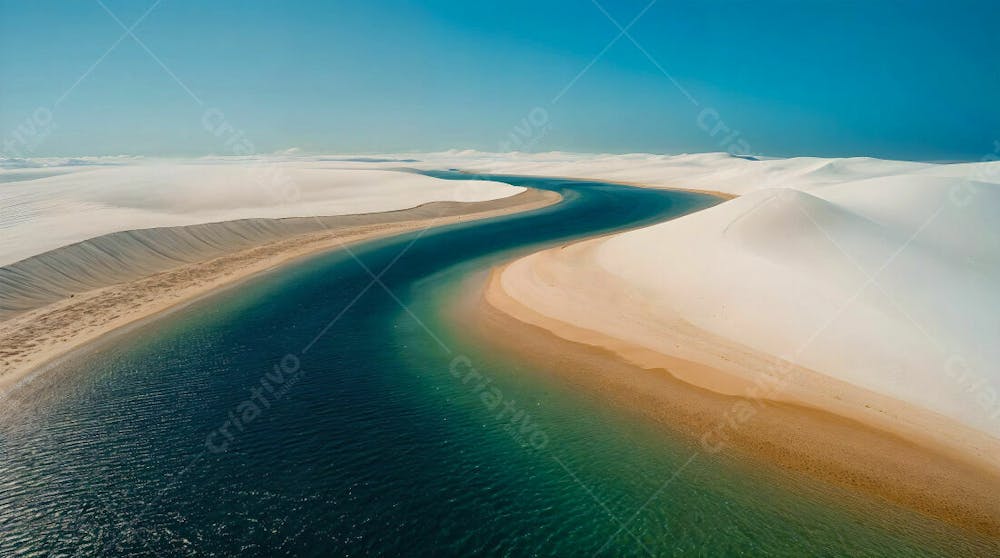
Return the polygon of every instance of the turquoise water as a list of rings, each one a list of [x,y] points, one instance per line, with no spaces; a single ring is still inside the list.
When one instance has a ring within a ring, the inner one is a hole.
[[[563,191],[565,203],[528,214],[413,234],[319,256],[259,277],[106,342],[44,374],[10,400],[0,430],[0,555],[255,556],[548,556],[990,556],[990,543],[889,505],[847,494],[800,477],[731,462],[725,455],[695,457],[695,446],[552,376],[510,360],[455,327],[441,311],[463,280],[493,263],[552,242],[653,222],[711,205],[715,200],[695,194],[651,191],[605,184],[507,177],[506,181]],[[457,377],[471,366],[498,396],[491,402]]]

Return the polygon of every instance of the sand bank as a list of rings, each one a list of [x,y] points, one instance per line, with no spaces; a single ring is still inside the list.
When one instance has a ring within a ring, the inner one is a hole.
[[[995,496],[1000,480],[996,459],[1000,446],[995,438],[917,406],[858,387],[701,330],[676,313],[671,314],[615,275],[590,264],[604,237],[535,253],[493,271],[474,315],[488,339],[575,382],[607,394],[609,398],[700,441],[703,454],[727,451],[806,473],[822,480],[869,493],[991,536],[1000,535],[1000,501]]]
[[[425,228],[525,211],[556,203],[561,197],[554,192],[527,190],[519,194],[495,200],[471,202],[432,202],[414,208],[378,213],[313,218],[257,219],[115,233],[40,255],[40,259],[7,272],[13,287],[4,294],[6,317],[0,324],[0,389],[11,389],[34,369],[108,333],[290,261],[317,252],[336,249],[354,243]],[[164,246],[169,246],[170,257],[164,256]]]

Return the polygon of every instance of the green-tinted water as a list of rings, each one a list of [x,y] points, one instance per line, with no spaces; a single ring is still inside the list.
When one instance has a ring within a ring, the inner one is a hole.
[[[530,370],[475,342],[447,321],[440,310],[467,275],[537,244],[652,222],[712,204],[703,196],[565,181],[507,178],[510,182],[562,190],[568,201],[555,208],[372,243],[348,253],[326,254],[253,280],[102,345],[44,375],[6,402],[15,407],[0,427],[0,555],[283,555],[736,556],[891,556],[990,555],[989,543],[892,506],[842,493],[795,476],[745,468],[720,456],[691,458],[696,448],[539,370]],[[490,401],[461,379],[471,366],[497,395]]]

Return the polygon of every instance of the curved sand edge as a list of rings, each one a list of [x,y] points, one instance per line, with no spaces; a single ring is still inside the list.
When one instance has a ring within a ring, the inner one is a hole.
[[[404,210],[368,214],[310,218],[260,219],[144,230],[142,241],[135,241],[136,231],[114,233],[41,255],[57,266],[88,273],[84,281],[70,275],[63,282],[49,278],[41,290],[28,281],[23,291],[5,294],[8,317],[0,322],[0,399],[35,376],[31,372],[101,337],[255,275],[306,256],[368,240],[469,220],[482,219],[537,209],[560,202],[562,195],[548,191],[529,189],[513,196],[482,202],[434,202]],[[129,249],[108,256],[104,262],[94,256],[103,245],[125,246]],[[37,261],[16,272],[30,280],[32,268],[49,269],[53,267]],[[200,237],[207,237],[209,241],[179,245],[175,239]],[[171,243],[173,252],[168,258],[158,242]],[[241,227],[240,234],[233,234],[233,227]]]
[[[578,382],[607,393],[610,398],[700,441],[701,452],[730,451],[805,473],[822,480],[868,493],[990,536],[1000,536],[1000,501],[994,496],[1000,475],[994,460],[1000,445],[992,438],[906,404],[865,391],[702,332],[682,320],[653,319],[643,313],[643,302],[630,297],[627,290],[614,290],[614,276],[594,277],[592,268],[580,266],[581,255],[601,239],[592,239],[536,253],[493,270],[474,313],[482,324],[480,331],[493,343],[543,365]],[[623,327],[640,327],[672,350],[657,351],[578,325],[595,319]],[[586,315],[587,319],[565,319]]]

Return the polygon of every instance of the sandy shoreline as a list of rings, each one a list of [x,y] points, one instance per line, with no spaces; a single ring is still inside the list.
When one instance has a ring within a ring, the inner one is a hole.
[[[586,249],[590,240],[541,252],[493,270],[472,308],[458,312],[455,318],[493,344],[561,375],[574,382],[697,441],[705,455],[723,451],[807,474],[830,483],[876,496],[990,537],[1000,536],[1000,502],[995,495],[1000,475],[990,458],[997,455],[990,438],[940,423],[940,419],[841,385],[823,385],[823,389],[834,389],[840,406],[821,405],[806,395],[817,386],[818,374],[766,358],[682,324],[652,324],[665,343],[677,350],[659,352],[548,316],[546,304],[563,304],[604,320],[627,320],[631,300],[612,300],[609,307],[586,293],[586,282],[612,292],[613,286],[573,269],[568,251]],[[787,380],[783,383],[752,382],[731,371],[748,366],[780,372]],[[508,273],[512,265],[524,266],[524,260],[539,265],[537,284],[514,286],[521,278]],[[584,298],[561,300],[545,287],[575,292]]]
[[[532,210],[556,203],[562,198],[557,193],[532,189],[507,198],[478,202],[433,202],[406,210],[328,218],[322,218],[340,224],[332,228],[292,235],[209,259],[191,263],[125,282],[110,282],[105,286],[69,296],[15,315],[0,323],[0,392],[11,392],[22,381],[31,378],[32,372],[108,334],[139,322],[299,258],[360,242],[432,227]]]

